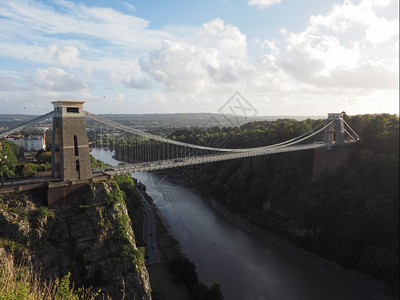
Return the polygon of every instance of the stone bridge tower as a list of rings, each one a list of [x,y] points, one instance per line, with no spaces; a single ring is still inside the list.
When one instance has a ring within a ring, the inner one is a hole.
[[[69,181],[92,178],[92,173],[90,161],[88,141],[84,118],[83,101],[66,101],[62,100],[53,102],[54,108],[53,125],[52,148],[52,177],[59,178],[63,181]]]
[[[327,124],[331,122],[333,120],[335,120],[332,124],[325,129],[325,143],[340,145],[343,145],[345,141],[345,137],[344,122],[343,117],[344,113],[328,113],[328,117],[325,122]]]

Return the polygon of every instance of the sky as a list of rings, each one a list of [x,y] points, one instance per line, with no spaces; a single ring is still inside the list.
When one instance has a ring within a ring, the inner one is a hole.
[[[345,111],[350,115],[370,113],[399,113],[399,0],[195,0],[186,1],[168,0],[96,0],[78,1],[56,0],[0,0],[0,113],[43,114],[53,109],[51,101],[72,100],[86,101],[84,109],[93,113],[127,113],[131,114],[154,113],[230,113],[223,109],[242,106],[241,114],[283,116],[306,116]]]

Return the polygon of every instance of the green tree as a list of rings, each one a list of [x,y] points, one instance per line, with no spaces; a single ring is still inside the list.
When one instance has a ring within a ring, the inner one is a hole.
[[[31,165],[32,164],[23,163],[22,164],[18,164],[15,168],[15,171],[18,176],[23,178],[32,176],[35,172]]]
[[[15,168],[18,162],[17,155],[19,152],[19,147],[15,144],[9,141],[4,141],[0,143],[0,176],[5,179],[13,178],[16,176],[15,173]]]
[[[40,163],[51,163],[52,161],[52,153],[50,151],[46,151],[39,154],[37,158]]]
[[[193,291],[195,287],[198,283],[198,276],[196,272],[196,267],[193,262],[192,262],[182,255],[180,255],[172,258],[169,264],[170,271],[174,275],[175,279],[183,283],[187,287],[189,291]]]

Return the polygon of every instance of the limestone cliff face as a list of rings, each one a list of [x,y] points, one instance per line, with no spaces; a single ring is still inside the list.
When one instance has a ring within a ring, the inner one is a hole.
[[[151,299],[151,290],[149,278],[143,257],[144,252],[135,246],[134,235],[122,193],[114,182],[108,181],[88,184],[81,196],[78,204],[66,209],[54,211],[40,205],[40,201],[28,193],[24,193],[0,196],[0,248],[22,254],[28,259],[37,270],[41,270],[42,276],[49,277],[57,276],[61,277],[70,272],[75,285],[93,286],[95,290],[100,289],[104,292],[111,295],[113,299],[122,299],[125,295],[126,299]]]

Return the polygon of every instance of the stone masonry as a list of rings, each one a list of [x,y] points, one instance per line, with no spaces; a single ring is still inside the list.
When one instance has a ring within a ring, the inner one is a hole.
[[[83,101],[66,101],[65,100],[52,102],[54,106],[53,129],[52,160],[52,177],[59,178],[63,181],[83,180],[92,178],[92,172],[90,162],[89,149],[86,128],[84,118]]]

